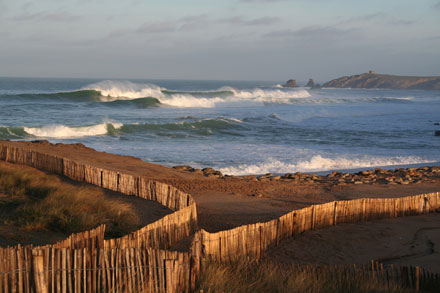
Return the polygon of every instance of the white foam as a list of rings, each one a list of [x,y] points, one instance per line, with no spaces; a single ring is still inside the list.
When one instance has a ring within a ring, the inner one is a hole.
[[[286,90],[276,89],[265,89],[257,88],[250,90],[239,90],[232,88],[228,87],[224,87],[223,90],[227,90],[233,92],[235,97],[243,99],[252,99],[262,101],[266,101],[266,99],[272,100],[283,99],[289,99],[304,98],[311,97],[310,93],[304,89],[290,89]]]
[[[242,123],[243,121],[237,118],[230,117],[228,118],[223,118],[228,121],[232,121],[238,123]]]
[[[326,98],[313,97],[306,88],[283,88],[279,85],[276,85],[271,88],[257,88],[246,90],[240,90],[227,86],[214,90],[206,91],[207,97],[200,96],[200,91],[196,97],[190,92],[181,93],[165,92],[166,88],[162,88],[154,84],[144,83],[135,83],[128,81],[114,81],[108,80],[95,83],[81,89],[98,91],[102,94],[101,102],[109,102],[117,100],[128,100],[149,97],[157,98],[161,104],[173,107],[182,108],[214,108],[220,106],[248,106],[251,104],[258,106],[266,103],[287,104],[298,103],[309,103],[313,104],[330,103],[349,103],[365,101],[366,102],[374,102],[386,100],[395,100],[410,101],[415,98],[411,96],[403,97],[378,97],[358,98],[354,97],[346,98],[342,97]],[[214,97],[212,93],[230,91],[231,96],[224,96],[224,93]]]
[[[197,97],[191,94],[191,92],[185,93],[163,93],[165,89],[153,84],[134,83],[129,81],[111,81],[109,80],[96,83],[83,88],[83,90],[93,90],[98,91],[102,94],[101,101],[108,102],[118,100],[127,100],[148,97],[153,97],[158,99],[162,104],[174,107],[185,108],[197,107],[198,108],[212,108],[216,107],[220,104],[238,104],[242,103],[246,104],[250,103],[264,103],[268,102],[273,103],[289,103],[290,100],[294,99],[311,97],[310,93],[304,89],[289,89],[285,90],[277,89],[265,89],[257,88],[250,90],[239,90],[229,87],[223,87],[214,91],[206,91],[206,93],[212,95],[211,93],[229,91],[233,94],[227,97],[202,97]]]
[[[411,101],[415,99],[414,98],[413,96],[409,96],[405,97],[387,97],[388,99],[401,100]]]
[[[87,126],[73,127],[62,125],[50,125],[39,127],[24,127],[24,131],[32,135],[37,137],[52,138],[67,138],[78,137],[93,136],[106,135],[108,132],[108,127],[112,126],[116,129],[122,127],[123,123],[113,123],[108,122],[99,124]]]
[[[164,96],[162,92],[162,88],[156,85],[152,84],[143,84],[135,83],[128,81],[114,81],[108,80],[92,84],[82,89],[87,90],[95,90],[100,92],[102,96],[102,101],[106,102],[118,100],[126,100],[142,98],[147,97],[151,97],[160,98]]]
[[[287,163],[271,158],[264,162],[258,164],[242,165],[220,168],[220,171],[225,174],[234,175],[245,175],[254,174],[300,172],[315,172],[346,169],[368,168],[380,166],[388,166],[414,164],[429,163],[436,162],[434,161],[426,160],[416,156],[375,157],[371,156],[366,156],[354,158],[350,158],[341,156],[333,158],[323,157],[320,155],[316,155],[307,160],[300,161],[296,163]]]
[[[221,98],[200,98],[187,94],[172,94],[171,96],[158,98],[161,103],[169,106],[181,108],[214,108],[219,103],[225,102],[225,100]]]
[[[163,105],[164,104],[176,107],[189,107],[212,108],[216,107],[222,104],[227,105],[236,105],[243,104],[268,102],[277,103],[289,103],[291,99],[306,98],[312,96],[305,90],[295,90],[285,91],[277,90],[255,89],[247,91],[245,90],[236,90],[230,87],[223,87],[213,92],[218,92],[229,91],[233,93],[233,96],[225,97],[211,97],[207,98],[201,97],[195,97],[188,93],[186,94],[172,94],[167,96],[163,95],[161,97],[157,97]]]

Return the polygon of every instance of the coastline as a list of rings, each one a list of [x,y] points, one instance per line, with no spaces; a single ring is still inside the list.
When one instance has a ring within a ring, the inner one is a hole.
[[[23,141],[0,141],[3,144],[24,147],[33,150],[66,157],[104,168],[116,170],[129,174],[146,176],[151,179],[171,185],[185,192],[191,193],[197,203],[199,222],[200,227],[211,232],[233,228],[242,225],[271,220],[293,210],[303,208],[313,204],[318,204],[338,200],[355,199],[365,197],[372,198],[399,197],[440,191],[440,167],[430,167],[389,170],[378,169],[353,173],[334,172],[325,175],[300,173],[279,175],[274,174],[241,176],[225,176],[212,168],[198,169],[188,169],[188,167],[168,168],[164,166],[145,162],[137,158],[128,156],[121,156],[97,151],[80,144],[51,144],[46,141],[27,142]]]
[[[40,159],[45,157],[60,158],[79,162],[86,165],[98,166],[97,170],[111,170],[116,173],[140,174],[159,181],[167,182],[182,188],[187,188],[192,195],[197,208],[198,229],[203,229],[209,233],[225,230],[248,224],[268,223],[275,219],[306,210],[311,206],[326,207],[328,202],[337,209],[334,203],[353,202],[359,199],[363,202],[369,198],[376,202],[390,202],[386,199],[415,195],[415,199],[422,194],[437,194],[440,189],[440,167],[436,166],[390,170],[377,169],[352,173],[333,172],[325,176],[310,174],[286,174],[282,176],[271,175],[238,177],[222,175],[210,168],[202,170],[171,168],[145,162],[133,157],[114,155],[96,151],[80,144],[67,145],[61,144],[51,144],[46,141],[23,142],[1,141],[3,157],[8,158],[8,150],[22,149],[27,161],[34,159],[33,152],[41,154]],[[319,241],[320,245],[314,244],[306,245],[305,254],[314,249],[320,250],[323,243],[330,243],[324,250],[332,254],[338,254],[336,263],[355,263],[378,258],[384,261],[394,261],[398,257],[401,264],[410,266],[413,261],[435,271],[439,271],[437,256],[418,251],[416,256],[401,261],[399,256],[414,248],[406,240],[390,245],[391,240],[383,236],[389,234],[388,230],[400,235],[402,226],[407,227],[405,237],[416,237],[421,229],[438,229],[438,208],[432,214],[409,218],[405,217],[384,221],[372,221],[340,225],[321,230],[306,231],[293,238],[285,239],[279,248],[270,248],[267,255],[277,263],[290,262],[296,263],[325,264],[325,260],[320,256],[311,260],[305,255],[295,255],[297,245]],[[370,235],[364,246],[346,245],[344,253],[339,254],[342,246],[337,245],[342,237],[337,233],[364,233],[367,228]],[[175,244],[170,250],[188,249],[189,238],[185,238]],[[435,233],[423,235],[436,243],[440,240]],[[392,248],[398,244],[399,250],[397,256]],[[416,182],[411,181],[407,176],[417,177]],[[364,254],[355,259],[352,257],[360,252]],[[383,246],[380,251],[373,248],[378,245]]]

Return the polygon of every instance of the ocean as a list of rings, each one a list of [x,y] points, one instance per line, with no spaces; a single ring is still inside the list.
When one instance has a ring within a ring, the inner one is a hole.
[[[100,151],[137,157],[145,161],[171,166],[183,164],[198,168],[212,167],[230,175],[300,172],[322,172],[379,167],[393,168],[397,166],[418,165],[438,165],[440,161],[440,137],[433,135],[440,127],[440,91],[406,90],[336,89],[283,88],[275,82],[239,81],[131,80],[61,79],[0,78],[0,139],[23,140],[45,139],[54,143],[81,143]]]

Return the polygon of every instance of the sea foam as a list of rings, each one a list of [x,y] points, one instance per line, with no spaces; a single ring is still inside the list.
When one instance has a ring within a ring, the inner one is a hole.
[[[105,102],[119,100],[140,99],[138,98],[151,97],[159,98],[163,97],[162,89],[158,86],[153,84],[143,84],[135,83],[127,81],[116,81],[106,80],[108,81],[103,81],[84,87],[83,90],[94,90],[100,92],[102,96],[102,101]]]
[[[296,163],[286,163],[270,157],[267,161],[256,164],[242,164],[242,165],[220,168],[220,171],[225,174],[238,176],[241,175],[257,174],[276,173],[311,172],[315,172],[350,169],[364,168],[368,168],[380,166],[390,166],[429,163],[435,162],[415,156],[376,157],[374,156],[365,156],[358,158],[351,158],[343,156],[337,156],[333,158],[328,157],[324,157],[320,155],[315,155],[309,159],[300,161]]]
[[[112,122],[113,123],[107,122],[106,123],[96,124],[97,125],[83,126],[76,127],[61,125],[50,125],[39,127],[24,127],[24,131],[29,134],[36,137],[51,138],[69,138],[90,136],[94,136],[105,135],[109,132],[109,128],[113,128],[116,129],[120,128],[124,124]]]
[[[264,89],[258,88],[247,90],[238,90],[231,87],[223,87],[213,91],[199,92],[174,92],[153,84],[147,84],[135,83],[128,81],[102,81],[83,88],[82,90],[92,90],[102,93],[101,101],[105,102],[109,102],[117,100],[129,100],[150,97],[158,99],[161,104],[181,108],[213,108],[221,105],[240,104],[246,105],[250,103],[289,103],[289,100],[294,99],[311,97],[310,93],[306,90],[302,89],[289,89],[285,90],[277,89]]]

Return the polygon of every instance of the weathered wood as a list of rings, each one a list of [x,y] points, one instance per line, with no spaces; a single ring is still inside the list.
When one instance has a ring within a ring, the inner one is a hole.
[[[44,265],[44,260],[43,255],[39,253],[41,251],[36,250],[33,254],[33,265],[34,271],[35,289],[37,293],[47,293],[49,292],[45,278]]]

